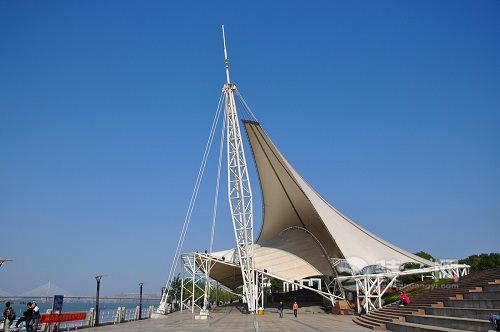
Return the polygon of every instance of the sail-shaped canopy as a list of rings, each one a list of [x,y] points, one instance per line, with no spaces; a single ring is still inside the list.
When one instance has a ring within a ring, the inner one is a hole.
[[[400,264],[411,262],[431,266],[432,262],[412,254],[389,243],[362,228],[333,207],[316,192],[291,166],[268,137],[258,122],[250,121],[244,121],[245,127],[248,136],[258,172],[262,191],[264,207],[264,218],[262,228],[257,243],[273,238],[283,230],[292,226],[303,227],[316,236],[331,257],[344,258],[352,265],[360,269],[370,265],[383,265],[391,269],[398,269]]]
[[[401,264],[410,262],[430,266],[432,262],[412,254],[385,241],[356,224],[323,199],[294,169],[282,155],[266,134],[258,122],[252,121],[244,121],[244,125],[256,165],[263,197],[263,223],[254,250],[255,269],[265,270],[285,280],[297,280],[309,277],[324,275],[334,276],[331,258],[345,259],[353,270],[359,271],[370,266],[383,266],[390,270],[398,270]],[[236,259],[234,249],[211,254],[219,260],[210,271],[210,276],[229,287],[233,288],[241,284],[241,276],[234,266]]]

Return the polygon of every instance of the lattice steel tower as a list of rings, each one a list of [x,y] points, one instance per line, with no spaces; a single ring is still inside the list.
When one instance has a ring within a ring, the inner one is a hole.
[[[253,253],[253,213],[252,194],[239,123],[235,100],[235,96],[236,86],[231,83],[229,73],[229,63],[227,53],[224,29],[222,25],[224,49],[226,77],[227,81],[223,88],[224,97],[225,113],[227,124],[227,154],[228,176],[228,191],[229,203],[236,242],[237,252],[243,280],[243,294],[248,305],[249,312],[255,312],[257,309],[258,292],[254,270]]]

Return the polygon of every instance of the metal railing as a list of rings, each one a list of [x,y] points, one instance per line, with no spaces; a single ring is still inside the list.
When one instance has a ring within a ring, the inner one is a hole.
[[[100,310],[99,317],[99,325],[105,325],[116,324],[133,321],[139,319],[139,305],[135,308],[118,307],[118,309]],[[59,331],[63,331],[76,330],[91,327],[94,325],[94,308],[91,308],[89,311],[85,320],[59,323]],[[146,319],[151,318],[151,315],[156,311],[156,307],[150,306],[141,309],[141,319]],[[19,326],[19,330],[15,329],[16,319],[11,325],[11,331],[26,331],[25,323],[23,323]],[[40,324],[39,331],[50,331],[50,324]],[[3,331],[4,325],[3,320],[0,324],[0,330]]]

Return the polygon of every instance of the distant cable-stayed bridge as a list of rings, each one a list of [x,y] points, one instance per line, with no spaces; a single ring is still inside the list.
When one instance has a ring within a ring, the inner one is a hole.
[[[31,296],[22,295],[18,296],[14,295],[4,295],[0,297],[0,299],[8,299],[12,300],[19,299],[52,299],[54,295],[29,295]],[[134,295],[120,296],[101,296],[99,297],[101,301],[112,300],[136,300],[139,298],[139,294]],[[65,296],[64,299],[67,300],[95,300],[96,296]],[[159,295],[151,296],[142,296],[143,301],[160,301],[161,297]]]
[[[22,293],[18,295],[15,295],[9,292],[4,291],[0,291],[0,299],[11,299],[9,300],[17,299],[21,300],[28,299],[42,299],[47,300],[52,299],[54,295],[64,295],[65,300],[95,300],[95,295],[89,296],[85,295],[78,296],[54,284],[54,283],[50,281],[45,284],[28,291]],[[141,297],[139,293],[132,293],[128,294],[124,294],[107,296],[100,296],[100,299],[104,301],[118,301],[135,300]],[[142,294],[143,301],[160,301],[161,297],[159,294]]]

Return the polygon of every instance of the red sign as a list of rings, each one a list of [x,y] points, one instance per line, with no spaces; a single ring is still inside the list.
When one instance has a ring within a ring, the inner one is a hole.
[[[75,312],[71,313],[51,314],[42,314],[40,323],[48,323],[46,324],[54,323],[85,320],[86,318],[86,312]]]

